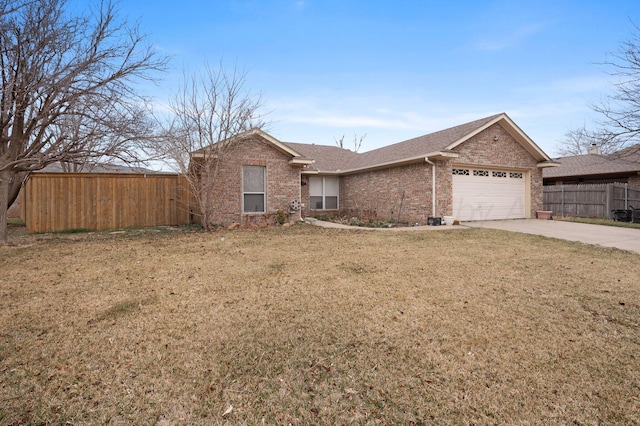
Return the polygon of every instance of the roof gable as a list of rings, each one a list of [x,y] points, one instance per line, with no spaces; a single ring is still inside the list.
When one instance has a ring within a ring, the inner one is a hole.
[[[495,124],[499,124],[504,129],[533,157],[540,162],[552,162],[551,158],[521,130],[505,112],[491,117],[461,126],[466,128],[473,124],[477,124],[477,126],[457,140],[445,148],[451,150],[465,141]]]
[[[306,157],[288,145],[281,142],[279,140],[260,129],[255,128],[231,137],[217,143],[224,143],[247,140],[257,138],[262,140],[277,150],[291,157],[290,164],[307,165],[313,163],[312,159]],[[212,151],[215,153],[215,146],[218,144],[214,144],[192,152],[191,155],[194,158],[203,157]]]

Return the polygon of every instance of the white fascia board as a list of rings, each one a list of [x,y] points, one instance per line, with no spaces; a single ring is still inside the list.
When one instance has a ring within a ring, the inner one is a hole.
[[[556,167],[562,165],[558,162],[552,161],[545,161],[537,163],[537,167],[539,168],[543,168]]]
[[[294,165],[300,165],[304,166],[309,165],[315,163],[315,160],[305,158],[301,158],[293,157],[289,162],[289,164]]]
[[[405,158],[388,162],[373,165],[359,168],[344,170],[338,170],[334,172],[329,172],[327,173],[340,174],[353,174],[363,172],[383,169],[417,163],[428,162],[430,158],[438,159],[449,158],[456,158],[460,155],[452,152],[438,151],[418,156]]]

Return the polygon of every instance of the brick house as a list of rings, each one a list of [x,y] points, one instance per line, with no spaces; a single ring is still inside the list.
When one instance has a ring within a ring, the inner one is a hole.
[[[286,213],[290,220],[319,215],[338,215],[363,218],[392,219],[407,223],[425,223],[428,216],[452,216],[462,221],[535,217],[535,212],[542,209],[543,181],[541,169],[556,165],[506,114],[502,113],[364,153],[356,153],[339,147],[281,142],[261,130],[253,130],[243,136],[244,143],[225,161],[222,181],[215,189],[216,221],[225,224],[236,222],[242,224],[272,223],[279,210]]]
[[[556,160],[560,165],[551,169],[545,169],[543,175],[544,185],[583,184],[627,183],[631,185],[640,185],[640,160],[639,147],[635,145],[624,150],[608,155],[601,155],[597,149],[587,154],[560,158]]]

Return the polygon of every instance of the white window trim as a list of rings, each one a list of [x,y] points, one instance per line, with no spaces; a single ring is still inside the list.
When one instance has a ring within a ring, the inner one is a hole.
[[[267,184],[267,173],[266,166],[247,164],[242,166],[242,214],[251,215],[258,215],[265,214],[267,211],[266,182]],[[244,191],[244,167],[261,167],[263,170],[263,192],[258,192]],[[245,211],[245,195],[263,195],[263,201],[264,211]]]
[[[322,201],[323,209],[315,209],[310,201],[310,210],[317,211],[335,211],[339,210],[340,206],[340,191],[339,186],[340,184],[339,177],[335,176],[318,176],[316,177],[311,177],[310,179],[314,178],[318,179],[322,179]],[[326,189],[327,185],[325,179],[327,178],[333,178],[337,179],[338,185],[338,194],[334,195],[326,195]],[[326,207],[327,203],[326,202],[326,196],[331,197],[336,197],[336,208],[328,209]],[[313,195],[309,191],[309,198],[314,197],[318,197],[321,195]]]

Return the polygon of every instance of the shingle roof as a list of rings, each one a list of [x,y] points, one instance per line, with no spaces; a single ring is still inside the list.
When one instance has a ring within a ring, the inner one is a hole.
[[[557,167],[543,169],[543,178],[549,178],[597,175],[621,173],[634,172],[640,172],[640,163],[633,162],[602,155],[592,154],[581,155],[566,157],[555,159],[561,164]]]
[[[363,153],[356,153],[336,146],[314,145],[295,143],[283,143],[304,156],[316,160],[311,168],[319,171],[330,172],[351,170],[371,167],[418,157],[444,150],[449,146],[482,127],[504,114],[498,114],[408,140]]]
[[[140,167],[124,165],[120,165],[105,163],[100,163],[96,164],[89,164],[82,167],[77,173],[104,173],[127,174],[149,174],[164,173]],[[62,173],[67,171],[62,166],[60,163],[53,163],[34,173]],[[69,169],[74,170],[70,165]]]
[[[608,156],[612,158],[620,159],[633,162],[640,163],[640,144],[636,144],[628,147],[619,151],[613,153]]]
[[[315,170],[330,171],[345,170],[350,168],[350,164],[360,155],[352,151],[335,146],[308,144],[287,142],[283,143],[306,158],[315,160],[310,168]]]

